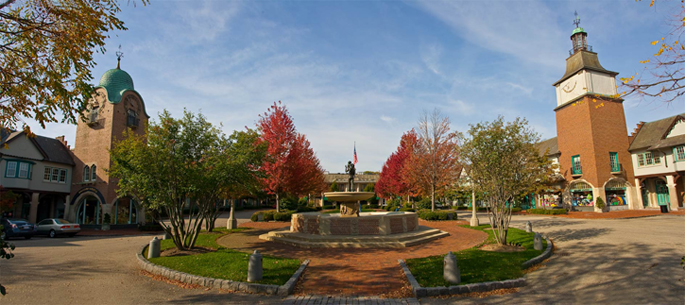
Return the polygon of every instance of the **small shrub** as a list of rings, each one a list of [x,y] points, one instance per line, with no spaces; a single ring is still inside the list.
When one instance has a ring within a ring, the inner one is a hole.
[[[415,212],[415,209],[407,207],[408,208],[402,208],[398,211],[412,212]]]
[[[333,209],[333,206],[331,205],[324,205],[323,208],[324,210]]]
[[[103,223],[106,224],[110,224],[111,222],[111,217],[109,213],[105,213],[104,216]]]
[[[273,221],[274,219],[274,214],[276,214],[276,210],[268,210],[263,212],[263,217],[264,221]]]
[[[296,212],[300,213],[305,212],[314,212],[320,210],[320,209],[313,208],[305,206],[301,206],[297,208]]]
[[[527,212],[529,214],[535,214],[554,215],[567,214],[567,210],[563,209],[555,209],[551,210],[543,209],[528,209]]]
[[[250,218],[251,221],[253,222],[257,222],[258,220],[258,215],[262,213],[263,212],[260,211],[253,213]]]
[[[274,213],[273,215],[273,219],[276,221],[291,221],[291,219],[293,212],[291,211],[285,211],[287,212],[282,212]]]
[[[420,209],[431,209],[432,205],[431,204],[431,200],[428,198],[422,198],[421,200],[416,203],[417,208]]]
[[[438,217],[438,220],[448,220],[448,213],[446,212],[441,211],[436,213]]]
[[[520,211],[523,209],[519,208],[512,208],[512,213],[522,212]]]
[[[596,207],[603,210],[605,206],[604,200],[600,197],[598,197],[595,203]]]

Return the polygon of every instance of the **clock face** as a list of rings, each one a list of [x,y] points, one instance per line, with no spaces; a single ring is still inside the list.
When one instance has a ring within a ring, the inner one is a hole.
[[[562,87],[562,90],[567,93],[573,92],[576,87],[577,83],[577,81],[576,80],[571,80]]]

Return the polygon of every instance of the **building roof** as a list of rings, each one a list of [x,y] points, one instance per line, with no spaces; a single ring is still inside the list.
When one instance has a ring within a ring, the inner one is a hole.
[[[558,148],[558,144],[557,137],[555,137],[537,143],[536,146],[538,148],[540,155],[544,155],[546,154],[548,156],[561,154]]]
[[[616,76],[618,73],[604,69],[599,62],[598,58],[596,53],[584,50],[581,50],[569,57],[566,61],[567,65],[565,74],[562,78],[552,85],[555,86],[569,78],[577,73],[582,70],[589,70],[606,73],[612,76]]]
[[[573,35],[577,33],[586,33],[582,27],[577,27],[573,30],[572,35]]]
[[[324,175],[325,181],[327,183],[331,183],[335,181],[338,183],[347,183],[349,178],[349,174],[341,173],[329,173]],[[355,174],[355,182],[373,182],[373,183],[377,182],[380,176],[379,174]]]
[[[33,141],[39,146],[41,151],[44,152],[45,157],[45,161],[57,163],[66,164],[74,166],[75,164],[71,155],[69,151],[65,145],[59,140],[51,138],[41,136],[37,136]]]
[[[75,164],[69,151],[60,140],[37,135],[34,137],[29,138],[31,141],[41,153],[43,155],[44,161],[69,165],[74,166]],[[24,133],[24,131],[14,131],[10,130],[9,133],[5,128],[0,128],[0,145],[11,142],[11,141]],[[14,156],[18,158],[23,156]]]
[[[646,123],[640,128],[637,134],[629,147],[629,151],[644,149],[650,150],[670,147],[682,144],[685,144],[685,135],[680,135],[666,138],[667,134],[673,126],[675,122],[681,119],[685,119],[685,113],[681,113],[681,114],[655,121]]]
[[[131,77],[128,73],[123,70],[117,68],[115,69],[111,69],[105,72],[102,76],[98,87],[102,87],[106,89],[108,97],[108,100],[112,103],[120,103],[123,93],[128,90],[134,90],[134,86],[133,81]]]

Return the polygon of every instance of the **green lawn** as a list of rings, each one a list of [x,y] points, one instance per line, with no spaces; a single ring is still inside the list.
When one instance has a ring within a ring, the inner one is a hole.
[[[508,235],[508,243],[520,243],[526,250],[521,252],[503,253],[484,251],[472,248],[454,253],[457,258],[457,262],[460,269],[462,284],[513,279],[523,276],[522,263],[539,255],[544,251],[533,250],[533,243],[534,233],[530,233],[514,228],[509,228]],[[443,263],[444,255],[406,260],[407,265],[416,279],[422,287],[453,286],[443,279]],[[484,225],[472,229],[484,231],[490,235],[486,243],[495,243],[492,230],[483,230],[490,225]],[[543,250],[546,242],[543,238]]]
[[[220,246],[216,243],[216,239],[224,235],[233,232],[245,230],[241,228],[233,230],[228,230],[224,228],[218,228],[218,232],[208,233],[202,233],[199,235],[195,245],[199,247],[204,247],[218,249],[217,251],[203,254],[183,256],[161,257],[150,259],[152,263],[167,267],[176,270],[200,276],[245,282],[247,281],[247,271],[249,258],[250,254],[229,249]],[[275,258],[268,256],[263,256],[263,279],[257,283],[265,284],[284,285],[300,266],[300,261],[296,259]],[[171,240],[161,240],[161,250],[173,248],[175,247]]]

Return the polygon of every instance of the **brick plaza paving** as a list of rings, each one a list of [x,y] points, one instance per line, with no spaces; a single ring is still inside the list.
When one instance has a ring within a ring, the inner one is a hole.
[[[254,229],[227,235],[216,241],[223,246],[246,252],[257,250],[266,255],[311,260],[296,288],[295,295],[368,296],[379,296],[394,298],[406,298],[412,296],[408,283],[398,263],[398,259],[418,258],[434,255],[443,255],[450,251],[458,251],[476,246],[486,240],[487,234],[483,232],[459,227],[459,225],[469,224],[465,221],[449,221],[431,222],[420,220],[419,225],[436,228],[450,233],[450,236],[419,245],[400,249],[322,248],[304,249],[289,245],[258,239],[259,235],[271,230],[288,227],[290,223],[264,222],[247,222],[240,225]]]
[[[285,305],[306,305],[310,304],[333,305],[351,304],[368,305],[416,305],[420,304],[417,298],[397,299],[385,299],[377,297],[356,297],[334,296],[310,295],[306,296],[290,296],[285,299],[282,304]]]

